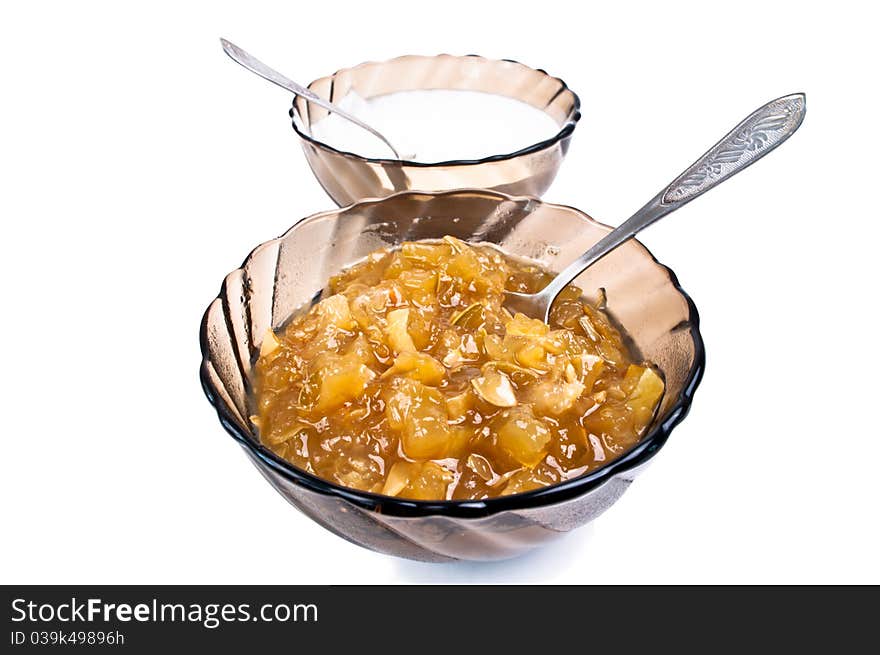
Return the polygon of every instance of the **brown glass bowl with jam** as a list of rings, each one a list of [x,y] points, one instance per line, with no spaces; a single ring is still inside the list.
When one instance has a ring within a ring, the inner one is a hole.
[[[578,278],[570,291],[548,326],[503,311],[500,289],[506,284],[529,290],[580,254],[609,231],[578,210],[487,190],[438,193],[406,192],[306,218],[281,237],[258,247],[225,281],[219,297],[209,307],[202,325],[202,383],[226,430],[235,437],[271,484],[304,513],[344,538],[377,551],[419,560],[496,559],[514,556],[593,519],[616,500],[686,414],[703,369],[704,358],[696,310],[671,273],[635,240],[623,245]]]

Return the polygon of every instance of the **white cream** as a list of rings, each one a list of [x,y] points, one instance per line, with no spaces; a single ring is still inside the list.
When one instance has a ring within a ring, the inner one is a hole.
[[[513,152],[553,137],[560,129],[556,122],[544,112],[520,101],[502,96],[480,92],[451,90],[416,90],[393,93],[365,100],[355,93],[350,93],[337,103],[343,109],[356,116],[382,133],[404,158],[426,163],[465,159],[476,159]],[[392,154],[384,144],[368,132],[333,113],[312,125],[312,137],[337,149],[373,158],[394,158]]]

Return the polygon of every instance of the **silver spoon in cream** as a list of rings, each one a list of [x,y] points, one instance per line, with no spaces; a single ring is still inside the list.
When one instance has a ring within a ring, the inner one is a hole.
[[[334,113],[367,131],[380,140],[392,151],[396,159],[402,159],[398,152],[388,140],[378,131],[351,114],[295,82],[268,66],[226,39],[220,38],[224,52],[238,64],[269,81],[329,111]]]

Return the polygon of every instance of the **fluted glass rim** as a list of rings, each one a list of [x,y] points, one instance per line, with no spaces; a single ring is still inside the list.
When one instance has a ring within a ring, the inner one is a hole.
[[[554,136],[509,153],[502,153],[474,159],[457,159],[434,162],[421,162],[403,159],[369,157],[345,150],[339,149],[306,133],[297,124],[293,114],[299,115],[296,102],[298,96],[294,95],[291,107],[288,111],[292,126],[299,138],[321,149],[343,157],[384,166],[393,165],[421,168],[479,165],[485,163],[510,160],[554,147],[558,143],[571,137],[581,116],[580,110],[581,104],[579,96],[566,83],[562,78],[550,75],[544,69],[532,67],[512,59],[493,59],[474,54],[456,55],[441,53],[436,55],[404,55],[381,61],[366,61],[354,66],[340,69],[332,74],[313,80],[308,86],[309,90],[315,91],[314,87],[326,81],[332,81],[338,75],[371,66],[392,65],[410,59],[421,58],[426,59],[448,57],[459,59],[475,58],[487,63],[511,63],[539,73],[561,84],[556,96],[566,93],[571,94],[573,104],[563,124]],[[300,115],[301,120],[306,120]]]
[[[317,213],[300,220],[281,235],[259,245],[248,254],[239,268],[227,275],[216,298],[210,303],[203,316],[200,328],[200,345],[202,356],[200,375],[202,388],[208,400],[215,409],[221,424],[228,433],[262,463],[292,483],[321,494],[340,498],[366,510],[399,517],[444,516],[458,518],[483,518],[491,515],[560,503],[589,493],[614,477],[632,470],[650,460],[667,441],[672,431],[687,415],[705,369],[705,349],[699,326],[699,314],[693,300],[682,288],[674,271],[657,260],[648,248],[636,240],[653,263],[668,276],[669,282],[687,304],[689,329],[694,346],[694,356],[681,391],[663,420],[657,422],[635,446],[615,460],[588,473],[550,486],[521,493],[478,500],[457,500],[431,501],[407,499],[358,490],[342,486],[296,467],[241,430],[214,390],[208,370],[211,362],[208,344],[208,326],[210,310],[214,302],[222,300],[226,292],[226,280],[244,269],[258,251],[272,247],[308,223],[406,195],[434,198],[471,192],[515,203],[531,202],[572,213],[583,221],[607,230],[612,229],[573,206],[546,202],[534,196],[523,195],[515,196],[484,189],[457,189],[449,191],[402,191],[383,197],[364,199],[348,206]]]

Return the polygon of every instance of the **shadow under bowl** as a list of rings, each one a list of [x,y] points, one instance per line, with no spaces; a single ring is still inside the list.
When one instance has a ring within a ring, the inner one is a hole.
[[[328,111],[297,95],[289,113],[310,167],[326,192],[341,207],[365,198],[383,197],[399,191],[416,189],[438,191],[466,188],[484,188],[514,195],[542,195],[549,187],[559,170],[580,115],[580,100],[563,81],[544,72],[510,60],[492,60],[474,55],[456,56],[443,54],[435,56],[405,56],[383,62],[367,62],[312,82],[308,88],[322,98],[338,104],[351,91],[366,99],[403,91],[444,89],[482,92],[516,99],[543,111],[557,123],[559,131],[552,137],[510,153],[502,153],[479,159],[426,163],[367,157],[337,149],[311,136],[311,126],[327,117]]]
[[[452,235],[465,241],[496,243],[507,253],[540,261],[549,270],[558,272],[610,230],[574,208],[483,190],[462,190],[454,192],[404,192],[382,199],[373,199],[303,219],[282,236],[258,246],[238,269],[226,276],[219,295],[208,307],[201,326],[201,381],[226,431],[234,437],[267,480],[294,506],[329,530],[354,543],[379,552],[422,561],[507,559],[593,520],[619,498],[637,471],[663,446],[673,428],[686,416],[704,367],[704,351],[695,307],[670,270],[656,261],[643,245],[632,239],[588,269],[575,282],[592,298],[604,287],[609,314],[626,330],[640,356],[655,363],[663,372],[667,388],[655,419],[640,442],[618,459],[583,476],[553,486],[521,494],[476,501],[417,501],[363,492],[340,486],[302,471],[261,445],[248,416],[255,413],[251,394],[254,365],[266,330],[281,327],[296,311],[314,302],[330,277],[378,249],[394,247],[405,241]]]

